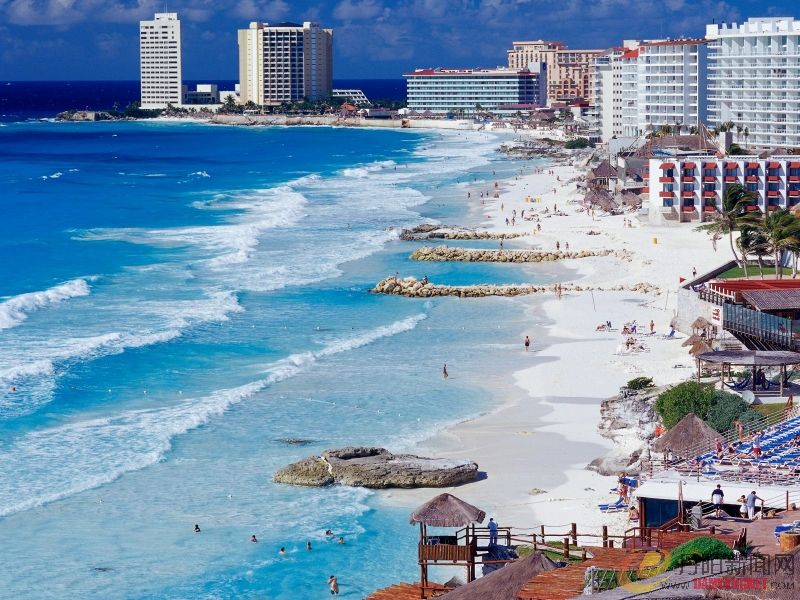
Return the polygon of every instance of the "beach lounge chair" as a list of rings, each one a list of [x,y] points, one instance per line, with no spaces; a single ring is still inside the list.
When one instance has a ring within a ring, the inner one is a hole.
[[[628,509],[628,505],[624,501],[624,499],[620,497],[617,501],[613,503],[599,504],[598,507],[601,512],[606,513],[623,511]]]
[[[785,523],[775,527],[774,534],[776,538],[780,538],[780,534],[786,532],[792,531],[800,529],[800,520],[797,520],[789,524]]]

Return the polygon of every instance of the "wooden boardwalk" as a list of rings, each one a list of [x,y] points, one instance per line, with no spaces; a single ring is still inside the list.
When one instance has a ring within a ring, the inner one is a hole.
[[[604,569],[625,572],[635,571],[639,569],[645,557],[650,553],[646,550],[638,550],[619,548],[598,548],[592,547],[587,549],[592,557],[583,562],[546,572],[535,577],[520,590],[518,596],[519,600],[564,600],[582,595],[584,587],[584,575],[587,567],[594,566]]]
[[[403,583],[397,584],[378,590],[367,597],[367,600],[420,600],[422,596],[419,582],[413,584]],[[433,595],[429,590],[428,597],[434,597],[444,593],[448,588],[439,584],[429,582],[428,587],[433,589]]]

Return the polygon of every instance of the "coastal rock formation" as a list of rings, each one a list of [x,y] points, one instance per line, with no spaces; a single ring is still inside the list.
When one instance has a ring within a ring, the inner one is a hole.
[[[429,224],[423,224],[410,229],[403,229],[399,237],[401,240],[410,241],[416,241],[432,239],[463,240],[489,240],[512,239],[529,235],[524,233],[510,233],[500,234],[492,232],[483,231],[454,227],[447,227]]]
[[[395,455],[383,448],[367,447],[346,447],[346,448],[327,450],[320,456],[309,457],[278,470],[272,479],[278,483],[308,486],[324,486],[336,484],[376,489],[395,488],[448,487],[474,481],[478,473],[478,466],[475,462],[427,458],[404,454]]]
[[[484,284],[463,286],[453,285],[438,285],[411,277],[401,279],[394,276],[390,276],[377,283],[371,292],[375,293],[397,295],[419,298],[426,298],[438,296],[454,296],[468,298],[474,298],[492,296],[515,296],[539,293],[554,293],[554,286],[537,285],[529,284],[505,285]],[[629,291],[647,294],[659,294],[660,290],[657,286],[643,282],[628,286],[621,285],[604,287],[566,283],[561,285],[562,292],[602,291]]]
[[[418,249],[411,254],[410,259],[421,261],[452,261],[475,262],[507,262],[514,263],[551,262],[559,260],[577,259],[591,257],[613,256],[627,261],[631,261],[631,253],[624,250],[597,249],[576,251],[560,251],[554,252],[534,250],[504,250],[482,249],[459,248],[444,246],[426,247]]]
[[[617,395],[601,402],[599,433],[614,442],[614,449],[608,455],[594,460],[588,467],[604,475],[615,475],[621,472],[635,474],[640,471],[642,463],[649,459],[649,447],[655,436],[655,429],[658,419],[654,409],[656,398],[667,388],[657,387],[636,391],[623,387]]]

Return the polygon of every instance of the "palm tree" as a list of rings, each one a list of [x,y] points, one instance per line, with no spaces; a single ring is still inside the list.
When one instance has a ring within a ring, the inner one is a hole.
[[[742,251],[742,261],[745,278],[748,278],[747,267],[747,258],[749,254],[755,256],[758,265],[760,278],[764,280],[763,263],[763,258],[769,254],[769,249],[767,241],[756,225],[743,225],[740,230],[740,236],[736,242],[737,247]]]
[[[742,227],[755,224],[759,218],[747,212],[746,207],[753,199],[752,194],[745,189],[741,184],[735,183],[726,187],[722,203],[722,209],[718,209],[713,215],[711,221],[695,229],[705,231],[717,238],[723,235],[728,235],[731,250],[738,265],[744,266],[737,253],[734,245],[733,232]]]
[[[764,237],[767,245],[774,258],[775,270],[777,279],[782,279],[781,257],[784,251],[790,251],[800,245],[800,221],[788,210],[783,208],[768,213],[758,225],[759,231]]]
[[[743,128],[740,126],[742,125],[736,125],[737,142],[739,142],[741,139],[741,135],[743,131]]]
[[[743,131],[743,133],[745,140],[745,146],[748,147],[748,145],[747,141],[749,137],[750,134],[749,129],[748,127],[745,127]]]

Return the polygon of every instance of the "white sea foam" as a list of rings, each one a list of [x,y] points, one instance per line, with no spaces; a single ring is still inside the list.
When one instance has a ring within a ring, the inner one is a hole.
[[[205,298],[197,300],[151,301],[136,301],[137,316],[145,323],[153,324],[150,329],[143,329],[137,321],[129,322],[126,329],[79,337],[61,334],[54,338],[28,341],[19,340],[17,349],[0,349],[0,385],[5,387],[25,383],[24,387],[33,389],[43,379],[50,381],[76,362],[84,362],[105,356],[121,353],[128,349],[143,347],[170,341],[181,336],[185,330],[202,323],[227,321],[231,313],[244,311],[233,292],[218,291],[208,293]],[[118,327],[122,324],[110,319],[107,326]],[[40,398],[35,401],[39,404],[47,400]]]
[[[211,177],[209,173],[203,170],[202,171],[198,171],[194,172],[188,174],[188,177],[198,177],[209,178]]]
[[[349,337],[333,341],[319,350],[293,354],[270,365],[262,379],[230,389],[219,390],[207,396],[185,400],[165,408],[126,411],[114,416],[90,419],[28,433],[12,442],[0,455],[0,479],[4,484],[0,489],[0,516],[5,516],[63,498],[111,482],[127,472],[141,469],[160,461],[171,448],[174,438],[200,426],[223,413],[233,405],[251,397],[271,385],[295,376],[321,359],[364,346],[385,337],[411,330],[427,316],[420,314]]]
[[[293,224],[302,219],[307,200],[289,184],[264,190],[249,190],[218,197],[206,202],[195,202],[195,207],[232,210],[241,210],[241,214],[230,217],[226,224],[155,229],[123,228],[90,230],[77,235],[76,239],[89,240],[110,240],[164,247],[194,247],[204,252],[202,258],[211,268],[220,268],[247,261],[259,243],[260,238],[266,230]]]
[[[366,177],[373,173],[386,169],[390,169],[396,166],[396,162],[392,160],[387,160],[383,161],[377,161],[363,166],[347,168],[343,169],[341,173],[347,177],[356,177],[361,178]]]
[[[53,179],[57,179],[63,176],[63,172],[54,172],[53,174],[49,175],[50,176],[46,175],[41,176],[41,179],[44,180]]]
[[[78,278],[55,286],[46,290],[21,294],[10,298],[0,303],[0,330],[14,327],[26,320],[31,312],[62,302],[71,298],[86,296],[91,293],[90,287],[86,279]]]

